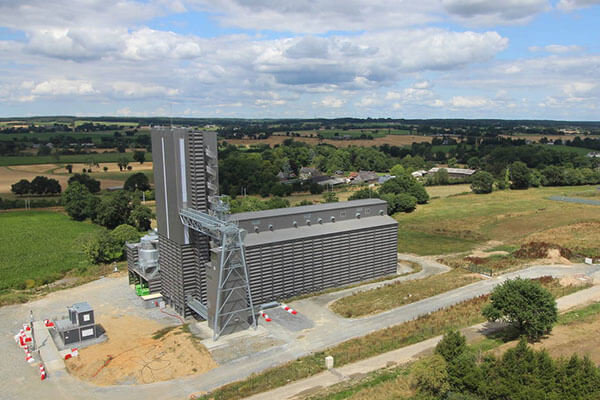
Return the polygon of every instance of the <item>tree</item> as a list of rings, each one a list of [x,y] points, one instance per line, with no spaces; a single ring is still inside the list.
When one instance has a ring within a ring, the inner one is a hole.
[[[324,203],[328,203],[337,202],[339,201],[339,199],[335,192],[325,192],[324,194],[323,192],[323,197]]]
[[[125,182],[124,189],[132,192],[137,190],[141,191],[145,191],[150,189],[149,179],[146,174],[140,172],[131,175]]]
[[[433,396],[436,398],[443,398],[450,388],[448,380],[447,363],[441,355],[438,354],[428,357],[416,363],[412,369],[412,385],[418,389],[422,393]]]
[[[530,186],[531,174],[529,169],[526,164],[520,161],[512,163],[509,170],[510,171],[511,189],[526,189]]]
[[[489,173],[485,171],[478,171],[473,175],[471,183],[471,189],[474,193],[478,194],[482,194],[491,193],[493,189],[494,180],[493,176]]]
[[[30,192],[36,194],[40,195],[47,194],[57,194],[61,192],[61,188],[59,183],[56,179],[48,178],[44,176],[36,176],[31,182],[30,188]]]
[[[129,217],[129,223],[137,228],[138,231],[148,231],[151,227],[151,222],[153,215],[151,209],[144,205],[138,204],[133,208]]]
[[[62,195],[65,208],[65,210],[70,217],[75,220],[82,221],[89,217],[92,218],[96,213],[96,209],[99,199],[92,195],[89,191],[86,186],[77,182],[72,182],[67,188]]]
[[[100,190],[100,182],[86,174],[81,174],[77,173],[69,178],[68,183],[70,186],[73,182],[77,182],[87,187],[90,193],[98,193]]]
[[[107,172],[108,171],[108,167],[106,166],[104,166],[103,169],[104,172]]]
[[[129,198],[124,191],[120,191],[107,198],[102,200],[97,209],[97,214],[95,220],[93,221],[109,229],[113,229],[119,225],[128,223],[131,211]]]
[[[447,362],[451,362],[455,359],[466,350],[466,338],[461,333],[456,330],[450,330],[444,335],[442,339],[435,348],[435,353],[440,354]]]
[[[364,199],[376,198],[380,197],[376,190],[374,190],[370,188],[364,188],[354,192],[348,199],[349,200],[355,200]]]
[[[129,166],[129,160],[126,158],[128,157],[122,157],[118,159],[118,164],[120,171],[122,171],[127,168],[128,164]]]
[[[143,164],[146,160],[144,151],[135,151],[133,155],[133,159],[141,164]]]
[[[491,302],[483,310],[483,315],[490,321],[502,320],[514,325],[517,329],[531,340],[537,340],[543,335],[551,331],[553,325],[557,320],[558,314],[556,302],[551,293],[538,282],[518,278],[513,280],[508,280],[494,289],[490,298]]]
[[[454,158],[451,158],[447,161],[448,167],[452,168],[456,167],[457,163],[457,159],[453,157]]]
[[[393,214],[399,212],[409,212],[413,211],[416,207],[417,201],[415,197],[406,193],[401,193],[397,194],[391,193],[385,193],[380,196],[380,198],[388,203],[388,213]]]
[[[26,179],[22,179],[16,183],[11,185],[11,191],[17,195],[22,195],[29,194],[31,191],[31,183]]]
[[[70,174],[72,173],[73,165],[71,164],[67,164],[65,167],[68,173]]]
[[[380,187],[379,192],[381,194],[391,193],[394,194],[406,193],[412,196],[416,199],[418,204],[425,204],[429,200],[429,196],[422,184],[418,182],[415,178],[407,174],[398,176],[387,181]]]
[[[310,188],[309,189],[311,194],[321,194],[324,190],[324,189],[323,185],[319,185],[318,183],[314,183],[314,182],[310,184]]]
[[[390,175],[394,176],[398,176],[405,175],[406,173],[405,169],[402,164],[395,164],[390,170]]]
[[[475,156],[468,158],[467,163],[468,167],[472,169],[476,169],[480,167],[480,159],[477,157]]]

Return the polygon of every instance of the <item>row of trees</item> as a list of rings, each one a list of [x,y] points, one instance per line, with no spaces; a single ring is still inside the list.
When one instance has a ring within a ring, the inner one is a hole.
[[[61,193],[61,187],[59,182],[55,179],[42,176],[36,176],[31,182],[26,179],[22,179],[11,186],[11,191],[17,195],[55,195]]]

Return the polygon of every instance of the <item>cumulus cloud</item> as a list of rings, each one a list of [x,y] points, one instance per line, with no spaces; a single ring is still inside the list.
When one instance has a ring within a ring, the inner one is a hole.
[[[490,100],[482,97],[474,96],[468,97],[470,96],[453,96],[448,103],[450,106],[460,108],[478,108],[491,105],[492,103]]]
[[[404,0],[347,0],[342,2],[335,0],[322,0],[317,2],[310,0],[297,0],[293,2],[274,0],[222,0],[218,2],[207,0],[191,0],[189,3],[202,10],[206,10],[216,14],[219,21],[226,26],[233,26],[242,28],[263,30],[267,27],[271,30],[287,32],[318,33],[333,31],[359,31],[369,29],[395,29],[408,26],[419,25],[439,19],[436,14],[439,10],[438,0],[424,0],[420,1]]]
[[[326,107],[337,108],[339,108],[345,104],[345,100],[331,96],[327,96],[321,100],[320,104]]]
[[[130,98],[143,98],[155,96],[176,96],[180,93],[178,89],[155,85],[149,85],[144,83],[130,82],[116,82],[112,84],[112,92],[115,96]]]
[[[55,96],[78,95],[89,95],[97,93],[91,82],[82,80],[53,79],[39,83],[31,90],[31,94],[37,96]]]
[[[451,15],[465,21],[475,25],[488,25],[522,23],[527,21],[537,14],[549,8],[548,0],[507,0],[499,1],[477,0],[441,0],[446,11]]]

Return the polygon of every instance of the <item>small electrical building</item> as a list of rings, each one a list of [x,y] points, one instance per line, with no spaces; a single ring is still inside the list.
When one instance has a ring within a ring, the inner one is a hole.
[[[100,337],[106,332],[101,325],[95,323],[94,312],[89,303],[85,302],[80,302],[68,307],[69,318],[56,321],[55,327],[65,346],[66,345]]]

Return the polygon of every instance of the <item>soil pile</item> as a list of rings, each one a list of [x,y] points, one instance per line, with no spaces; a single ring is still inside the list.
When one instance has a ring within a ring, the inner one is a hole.
[[[141,384],[169,380],[180,377],[205,372],[217,366],[210,354],[183,326],[165,327],[154,321],[131,316],[109,317],[99,321],[106,330],[108,337],[106,342],[90,346],[79,351],[79,356],[65,361],[70,373],[82,379],[98,385],[133,384]]]

